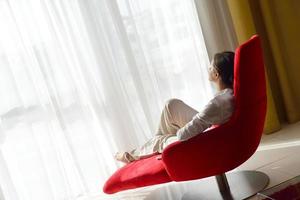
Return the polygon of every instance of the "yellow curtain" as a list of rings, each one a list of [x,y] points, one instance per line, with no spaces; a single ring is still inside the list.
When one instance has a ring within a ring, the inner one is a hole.
[[[268,101],[267,116],[264,131],[264,133],[268,134],[280,129],[280,124],[285,122],[292,123],[300,120],[300,55],[298,55],[300,51],[300,15],[297,9],[300,8],[300,1],[288,0],[227,0],[228,5],[234,26],[239,42],[242,43],[248,39],[254,34],[260,34],[262,41],[267,78],[267,89]]]

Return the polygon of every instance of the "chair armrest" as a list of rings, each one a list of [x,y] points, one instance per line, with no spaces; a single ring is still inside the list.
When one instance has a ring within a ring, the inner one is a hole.
[[[230,125],[221,125],[221,126],[199,134],[196,136],[185,141],[178,141],[169,145],[162,153],[162,157],[165,168],[172,180],[179,181],[191,180],[210,176],[223,173],[239,165],[245,161],[234,159],[236,154],[244,154],[238,151],[239,147],[236,143],[237,138],[233,138],[234,134],[231,134],[233,130]]]

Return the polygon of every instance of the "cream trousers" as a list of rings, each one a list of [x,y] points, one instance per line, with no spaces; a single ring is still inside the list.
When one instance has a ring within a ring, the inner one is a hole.
[[[178,141],[176,134],[177,130],[184,126],[187,123],[192,120],[193,116],[195,116],[198,112],[193,108],[186,104],[180,99],[171,99],[166,102],[161,114],[160,121],[157,132],[154,137],[147,141],[144,145],[129,152],[130,155],[136,160],[150,156],[156,153],[161,153],[165,147],[174,142]]]

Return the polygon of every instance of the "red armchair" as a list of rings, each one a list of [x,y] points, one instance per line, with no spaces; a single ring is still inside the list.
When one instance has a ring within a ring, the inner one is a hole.
[[[264,66],[259,36],[256,35],[237,48],[235,54],[234,81],[235,110],[229,121],[224,124],[200,134],[186,141],[179,141],[170,145],[163,151],[161,160],[157,160],[157,155],[128,164],[116,171],[106,182],[103,189],[104,192],[110,194],[124,190],[130,189],[174,181],[184,181],[204,178],[211,176],[216,176],[220,194],[223,198],[242,199],[251,196],[262,189],[267,185],[269,180],[267,176],[261,172],[251,171],[245,171],[230,173],[226,177],[225,173],[237,167],[246,161],[256,150],[260,142],[265,120],[267,99],[266,90]],[[238,181],[239,189],[237,192],[229,185],[235,185],[234,181]]]

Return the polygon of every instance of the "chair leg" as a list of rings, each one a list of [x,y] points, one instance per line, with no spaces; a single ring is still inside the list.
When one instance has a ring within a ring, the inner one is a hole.
[[[230,200],[234,199],[233,198],[233,197],[231,193],[227,178],[225,173],[218,175],[215,176],[218,186],[218,190],[219,189],[221,196],[222,194],[223,199]]]
[[[216,178],[219,190],[221,193],[225,193],[230,191],[230,189],[225,173],[222,174],[214,176],[216,177],[214,178]]]

